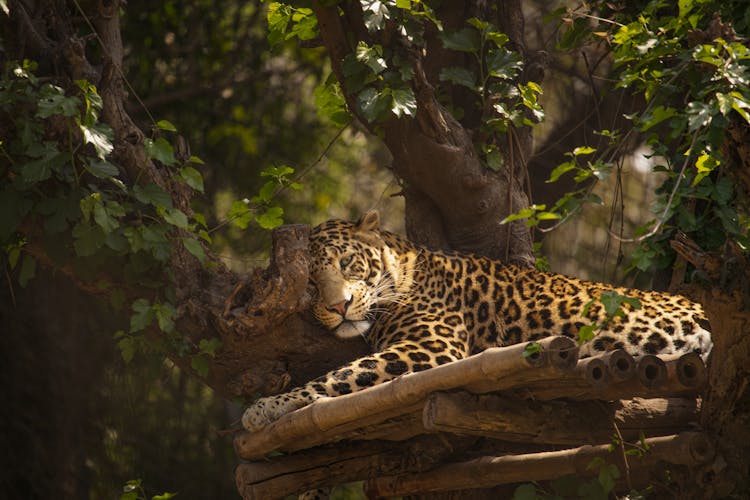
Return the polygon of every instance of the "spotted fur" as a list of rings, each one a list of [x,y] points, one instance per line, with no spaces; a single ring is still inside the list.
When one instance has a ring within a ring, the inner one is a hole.
[[[560,335],[576,338],[579,328],[593,323],[606,324],[593,340],[581,346],[582,357],[619,347],[634,355],[645,354],[695,352],[707,356],[712,346],[708,322],[700,305],[678,295],[621,288],[509,265],[480,256],[455,252],[426,249],[379,228],[379,216],[373,210],[356,223],[339,220],[328,221],[315,228],[311,235],[311,280],[318,292],[312,309],[320,322],[342,338],[362,334],[373,348],[373,354],[354,361],[287,393],[258,400],[243,415],[243,425],[250,431],[259,429],[283,415],[323,397],[343,395],[385,382],[405,373],[421,371],[475,354],[489,347],[506,345]],[[624,314],[605,322],[606,312],[598,300],[607,290],[638,299],[642,307],[637,310],[627,303],[622,306]]]

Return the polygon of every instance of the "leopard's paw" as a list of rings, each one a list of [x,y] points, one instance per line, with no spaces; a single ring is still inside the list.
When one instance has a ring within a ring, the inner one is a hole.
[[[244,428],[251,432],[257,431],[267,426],[286,414],[307,405],[310,401],[319,396],[311,394],[303,390],[304,397],[294,391],[291,393],[283,394],[259,399],[244,412],[242,419],[242,423]]]
[[[242,417],[242,424],[245,429],[251,432],[255,432],[269,425],[273,420],[267,413],[263,400],[259,400],[253,405],[246,409]]]

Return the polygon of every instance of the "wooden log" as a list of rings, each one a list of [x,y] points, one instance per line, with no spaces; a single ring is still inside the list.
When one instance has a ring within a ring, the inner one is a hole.
[[[423,426],[426,431],[481,436],[521,443],[538,443],[562,445],[579,445],[585,443],[609,443],[613,434],[619,431],[623,438],[637,440],[641,432],[648,436],[673,434],[688,429],[691,423],[696,422],[699,405],[695,399],[636,399],[607,404],[598,401],[568,402],[557,401],[545,402],[531,401],[495,395],[475,395],[464,392],[450,393],[438,392],[429,397],[423,411]],[[586,419],[586,425],[581,425],[582,417]]]
[[[476,438],[459,438],[440,439],[433,436],[422,436],[405,442],[355,442],[306,450],[291,455],[272,457],[263,461],[243,463],[238,466],[235,472],[235,480],[239,493],[245,500],[258,499],[282,498],[287,495],[317,488],[388,475],[429,470],[455,455],[457,447],[475,448]]]
[[[257,459],[274,450],[288,451],[299,448],[300,443],[310,446],[339,439],[342,432],[352,430],[352,425],[361,426],[381,422],[394,415],[404,413],[404,409],[420,403],[432,392],[472,386],[490,380],[498,390],[522,386],[536,379],[553,379],[574,368],[577,357],[577,347],[571,339],[564,337],[550,337],[539,342],[542,346],[542,350],[530,356],[524,356],[527,345],[521,344],[499,348],[491,348],[469,358],[446,364],[421,372],[404,375],[389,382],[354,393],[333,398],[323,398],[310,405],[286,415],[258,432],[241,434],[234,441],[236,453],[243,459]]]
[[[424,473],[397,476],[381,477],[368,481],[366,489],[369,498],[396,497],[419,493],[482,488],[518,482],[550,480],[569,474],[588,475],[598,472],[590,470],[588,466],[594,458],[600,458],[610,463],[614,462],[620,470],[624,470],[623,454],[610,452],[610,445],[580,447],[566,450],[530,454],[484,457],[460,463],[445,465]],[[629,457],[628,467],[631,471],[636,467],[649,467],[661,461],[692,466],[708,462],[714,455],[714,450],[709,440],[703,433],[686,432],[676,435],[647,439],[648,452],[640,459]]]

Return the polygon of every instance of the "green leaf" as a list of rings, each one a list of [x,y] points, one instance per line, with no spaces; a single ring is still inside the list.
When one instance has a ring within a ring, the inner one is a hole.
[[[397,117],[406,116],[415,116],[417,108],[417,104],[415,96],[413,92],[410,88],[405,88],[401,89],[393,89],[391,93],[392,97],[392,105],[391,110]]]
[[[19,192],[12,185],[8,184],[0,188],[0,245],[9,239],[25,216],[33,206],[33,201],[27,198],[28,194]]]
[[[569,171],[576,169],[577,167],[576,163],[572,161],[568,161],[561,164],[554,168],[550,175],[550,178],[545,182],[549,183],[556,182],[561,176]]]
[[[163,225],[149,225],[145,226],[140,226],[140,229],[145,248],[151,251],[152,255],[159,261],[165,261],[170,257],[171,251],[171,246],[166,234],[168,227]]]
[[[282,182],[289,175],[294,173],[294,169],[287,165],[276,165],[268,167],[260,172],[260,176],[265,177],[274,177],[278,182]]]
[[[281,207],[269,207],[264,213],[256,217],[256,221],[262,228],[267,229],[272,229],[284,223],[282,218],[283,210]]]
[[[729,177],[722,177],[714,184],[714,191],[711,198],[721,204],[727,204],[731,199],[734,192],[734,184]]]
[[[384,116],[391,106],[391,97],[387,89],[383,91],[379,91],[373,88],[369,87],[358,94],[357,98],[360,108],[365,119],[370,122],[375,122],[380,118]]]
[[[172,207],[172,200],[170,195],[160,187],[153,183],[149,183],[148,185],[142,186],[136,184],[133,188],[133,193],[137,200],[145,204],[151,204],[157,207],[162,207],[167,208]]]
[[[492,149],[487,153],[486,158],[487,167],[496,172],[501,170],[504,164],[504,158],[501,152],[497,149]]]
[[[593,153],[596,152],[596,148],[595,148],[588,146],[581,146],[575,148],[572,153],[575,156],[584,155],[588,155]]]
[[[205,355],[195,355],[191,357],[191,366],[200,376],[204,378],[208,375],[209,371],[209,358]]]
[[[330,121],[337,127],[341,127],[347,124],[351,119],[346,107],[345,99],[338,82],[326,82],[316,87],[314,91],[314,102],[318,115]]]
[[[486,59],[487,69],[490,75],[501,79],[510,80],[514,79],[518,74],[523,65],[520,55],[516,52],[501,48],[491,50]]]
[[[160,330],[165,333],[172,333],[174,330],[174,318],[176,314],[176,311],[173,305],[168,303],[163,303],[159,304],[156,304],[152,307]]]
[[[579,329],[578,334],[578,344],[580,345],[594,338],[598,325],[594,324],[585,325]]]
[[[109,233],[113,231],[119,227],[119,222],[113,217],[111,215],[102,203],[96,203],[93,208],[93,214],[95,222],[100,226],[105,233]]]
[[[574,474],[568,474],[570,475],[563,476],[553,480],[549,484],[553,492],[563,498],[577,498],[578,487],[580,483],[581,479]]]
[[[158,120],[160,121],[156,122],[156,127],[162,130],[174,132],[177,132],[177,128],[170,122],[167,120]]]
[[[163,494],[157,495],[152,496],[151,500],[167,500],[177,496],[177,493],[171,492],[164,492]]]
[[[111,129],[106,125],[102,123],[97,123],[97,124],[90,126],[79,124],[80,129],[83,134],[84,142],[92,145],[99,159],[104,160],[106,156],[112,152],[113,148],[112,139],[113,135]]]
[[[51,177],[52,173],[49,160],[48,158],[41,158],[27,163],[21,167],[21,175],[24,180],[29,183],[34,183],[43,181]]]
[[[693,101],[688,103],[687,108],[687,113],[689,118],[688,122],[690,131],[694,131],[709,124],[714,114],[718,113],[718,102],[715,109],[711,104],[702,102]]]
[[[202,246],[196,239],[186,237],[181,239],[183,244],[186,250],[198,259],[202,263],[204,262],[206,257],[205,252]]]
[[[198,346],[201,353],[206,354],[212,357],[215,357],[217,351],[222,345],[222,341],[218,338],[215,337],[210,339],[201,339]]]
[[[506,44],[509,40],[509,38],[506,34],[494,31],[488,31],[485,35],[486,39],[491,42],[495,44],[495,46],[499,48]]]
[[[606,493],[610,492],[614,489],[616,481],[620,476],[620,472],[616,465],[612,464],[606,464],[601,467],[598,477],[598,481]]]
[[[450,33],[444,32],[439,35],[445,48],[448,49],[467,52],[478,52],[480,49],[480,34],[475,28],[464,27],[466,28]]]
[[[119,172],[118,168],[114,165],[105,160],[83,161],[84,169],[93,175],[98,178],[105,178],[117,176]]]
[[[120,351],[121,356],[125,363],[127,364],[131,362],[134,356],[136,349],[137,345],[135,339],[132,337],[127,336],[122,338],[117,342],[117,346]]]
[[[629,304],[634,309],[640,309],[642,306],[639,300],[635,298],[621,295],[615,291],[604,291],[599,300],[604,305],[605,313],[611,318],[620,312],[621,304]]]
[[[71,96],[66,96],[63,89],[55,85],[47,84],[41,87],[39,94],[40,98],[37,104],[36,118],[47,118],[54,115],[60,115],[68,117],[72,117],[78,115],[81,102],[77,97]]]
[[[232,220],[232,224],[241,229],[246,229],[252,218],[252,213],[247,205],[249,200],[235,200],[232,204],[227,216],[228,218]],[[274,184],[270,180],[269,184]]]
[[[176,208],[167,208],[162,215],[166,222],[181,229],[188,229],[188,220],[186,215],[180,210]]]
[[[77,255],[81,257],[85,257],[93,255],[101,248],[105,241],[106,235],[102,228],[98,225],[91,225],[90,223],[82,221],[77,224],[73,229],[72,233],[74,238],[74,248]]]
[[[539,498],[537,494],[537,490],[535,485],[528,483],[519,486],[515,489],[513,495],[512,500],[536,500]]]
[[[292,9],[290,5],[284,4],[277,2],[270,2],[268,5],[267,17],[268,27],[268,34],[267,36],[269,44],[272,47],[284,41],[288,25],[291,19]]]
[[[120,496],[120,500],[139,500],[139,496],[137,491],[129,491],[125,493],[124,493]]]
[[[171,166],[177,163],[172,146],[165,139],[160,137],[155,140],[150,139],[146,139],[144,144],[148,157],[156,160],[165,165]]]
[[[295,37],[300,40],[312,40],[318,36],[318,28],[317,19],[312,10],[312,9],[300,7],[296,9],[292,15],[292,26],[290,32],[284,37],[288,40]]]
[[[452,66],[450,67],[446,67],[441,70],[439,77],[441,81],[447,81],[457,85],[461,85],[475,91],[479,91],[476,84],[476,77],[474,73],[468,69],[463,67]]]
[[[360,41],[355,50],[356,59],[367,66],[376,75],[381,73],[388,67],[382,56],[382,47],[378,45],[368,46],[365,42]]]
[[[523,358],[527,358],[535,354],[539,353],[543,351],[542,345],[537,342],[530,342],[526,346],[522,355]]]
[[[505,224],[513,221],[527,219],[531,217],[535,214],[536,210],[533,208],[524,208],[513,214],[508,215],[506,218],[501,221],[501,224]]]
[[[15,269],[18,261],[21,254],[21,246],[14,246],[8,250],[8,263],[11,270]]]
[[[677,111],[671,107],[665,107],[662,105],[656,105],[651,112],[641,117],[639,125],[640,130],[644,132],[664,121],[671,118],[677,114]]]
[[[541,221],[542,220],[558,220],[562,218],[560,214],[554,212],[544,211],[536,214],[536,218]]]
[[[695,186],[703,179],[711,173],[720,163],[720,161],[705,151],[703,151],[696,160],[696,164],[697,174],[694,179],[692,185]]]
[[[18,280],[21,287],[25,288],[29,281],[35,276],[36,270],[36,260],[32,256],[28,254],[24,254],[19,274]]]
[[[139,298],[134,301],[132,305],[133,313],[130,318],[130,333],[141,331],[148,327],[152,322],[154,318],[154,311],[147,299]]]

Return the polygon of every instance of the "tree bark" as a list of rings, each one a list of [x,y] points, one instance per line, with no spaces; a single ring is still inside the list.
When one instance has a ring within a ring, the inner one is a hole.
[[[392,118],[380,125],[385,143],[393,156],[392,169],[407,187],[403,191],[407,207],[406,220],[407,234],[413,241],[430,246],[463,250],[530,267],[534,262],[530,232],[522,221],[500,226],[500,221],[508,215],[529,205],[524,188],[526,177],[526,159],[530,156],[531,128],[510,131],[505,139],[505,169],[493,173],[479,159],[471,136],[480,123],[470,117],[461,123],[439,104],[435,95],[435,88],[439,82],[439,70],[451,61],[464,56],[443,49],[436,30],[425,30],[426,55],[411,54],[415,73],[413,88],[417,103],[416,117]],[[362,20],[361,5],[354,3],[331,6],[316,1],[312,4],[319,24],[322,40],[331,58],[333,71],[343,86],[349,109],[357,114],[356,96],[347,87],[342,62],[346,56],[353,53],[357,40],[371,41]],[[513,47],[523,56],[523,17],[519,1],[503,2],[493,20],[511,37]],[[463,27],[466,20],[482,8],[467,4],[447,4],[438,9],[437,15],[455,29]],[[359,114],[358,119],[374,133],[376,127]],[[393,51],[400,50],[395,37],[389,40]]]

